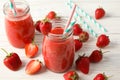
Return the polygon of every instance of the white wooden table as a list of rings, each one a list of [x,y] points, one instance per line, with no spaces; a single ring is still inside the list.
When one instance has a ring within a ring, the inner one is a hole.
[[[111,41],[109,46],[103,49],[103,51],[111,51],[109,52],[104,54],[103,60],[100,62],[96,64],[90,64],[90,70],[89,74],[86,75],[82,73],[79,71],[77,71],[81,79],[79,80],[93,80],[93,78],[97,73],[101,73],[105,72],[106,75],[111,76],[111,75],[113,76],[108,79],[111,80],[119,80],[120,78],[120,36],[120,0],[75,0],[73,1],[90,15],[94,18],[94,14],[95,10],[99,5],[103,7],[105,9],[106,13],[105,17],[96,21],[98,22],[104,26],[108,31],[106,34],[109,36]],[[27,75],[25,72],[25,67],[27,63],[30,59],[25,56],[25,54],[24,49],[20,49],[12,47],[9,43],[6,36],[4,25],[4,21],[3,6],[4,2],[9,0],[0,0],[0,48],[3,48],[10,52],[15,52],[19,54],[23,62],[22,68],[18,71],[14,72],[5,67],[3,63],[3,58],[4,60],[5,55],[1,50],[0,53],[0,80],[64,80],[63,75],[65,73],[55,73],[50,71],[44,67],[42,69],[38,74],[34,75]],[[52,10],[56,11],[58,15],[65,16],[70,16],[67,14],[70,14],[70,10],[68,6],[66,5],[67,1],[68,0],[26,0],[29,2],[31,10],[31,13],[34,20],[35,21],[39,19],[42,19],[48,12]],[[90,54],[92,50],[97,49],[99,49],[95,46],[96,40],[97,39],[93,37],[93,36],[91,36],[88,42],[85,43],[80,51],[76,53],[76,58],[78,54],[85,53],[88,55]],[[35,40],[39,46],[39,55],[32,59],[40,59],[43,63],[44,64],[42,56],[41,49],[42,35],[37,32],[36,31]],[[90,22],[88,22],[98,34],[104,33],[103,32]],[[71,67],[72,71],[74,68],[74,64],[72,68]]]

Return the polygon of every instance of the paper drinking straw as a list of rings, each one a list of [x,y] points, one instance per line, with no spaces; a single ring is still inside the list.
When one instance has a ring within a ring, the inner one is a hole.
[[[67,29],[66,28],[65,33],[67,33],[71,30],[73,26],[76,22],[77,21],[72,21],[74,22],[71,22]]]
[[[16,11],[15,7],[14,0],[10,0],[10,8],[11,8],[13,13],[15,14],[13,15],[16,15]]]
[[[83,24],[85,27],[90,33],[91,34],[95,37],[97,37],[97,33],[87,24],[88,23],[84,21],[80,16],[76,10],[75,13],[75,19],[78,18],[80,19],[78,20],[82,23],[80,24]],[[69,3],[67,3],[70,8],[72,8],[72,5]]]
[[[69,34],[69,33],[71,30],[73,26],[76,22],[76,20],[75,20],[71,22],[68,27],[64,32],[62,38],[66,38]]]
[[[69,18],[65,27],[64,32],[64,34],[66,30],[70,24],[71,21],[74,14],[76,8],[76,4],[74,4],[71,14]]]
[[[76,17],[78,17],[80,22],[81,22],[84,26],[90,33],[91,34],[95,37],[99,36],[98,35],[87,23],[87,22],[82,19],[76,11]]]
[[[102,26],[101,24],[100,24],[90,16],[87,14],[89,13],[87,13],[79,7],[77,5],[77,11],[78,9],[80,13],[81,11],[81,14],[87,18],[89,19],[87,20],[89,20],[94,24],[101,30],[105,32],[107,32],[107,30],[103,27]]]
[[[78,9],[80,13],[81,12],[82,15],[86,17],[94,24],[101,30],[105,32],[107,32],[107,29],[106,29],[100,24],[90,16],[89,15],[88,13],[87,13],[79,7],[77,5],[77,11]],[[68,3],[73,4],[73,1],[71,0],[68,1],[70,2]]]

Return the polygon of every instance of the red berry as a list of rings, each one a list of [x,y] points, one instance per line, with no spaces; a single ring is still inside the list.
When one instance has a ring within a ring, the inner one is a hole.
[[[74,71],[70,71],[66,72],[63,76],[65,80],[78,80],[79,78],[78,74]]]
[[[102,48],[107,47],[105,46],[109,45],[110,41],[109,37],[104,34],[100,34],[102,35],[98,36],[96,44],[97,47]]]
[[[46,18],[50,20],[54,19],[55,17],[56,19],[56,12],[55,11],[51,11],[47,14]]]
[[[9,69],[14,71],[19,70],[20,66],[21,68],[22,62],[18,54],[13,52],[12,53],[8,53],[3,49],[2,48],[3,51],[7,53],[6,59],[5,57],[4,61],[4,65]]]
[[[103,56],[103,54],[101,50],[94,50],[89,57],[90,62],[95,63],[100,62],[102,60]]]
[[[52,27],[52,23],[46,20],[43,20],[40,24],[40,29],[42,34],[45,35],[46,35],[51,31]]]
[[[40,71],[42,67],[42,63],[38,60],[30,60],[26,66],[25,72],[28,74],[33,75],[31,74],[35,74]]]
[[[42,32],[40,30],[40,26],[39,26],[41,22],[40,20],[36,22],[35,24],[35,28],[38,32]]]
[[[100,19],[100,18],[104,17],[105,13],[104,9],[102,8],[97,8],[95,11],[95,17],[96,19]]]
[[[108,80],[108,77],[104,74],[100,73],[96,75],[93,80]]]
[[[89,70],[90,62],[88,57],[83,55],[84,56],[79,56],[75,63],[76,63],[76,68],[82,72],[82,73],[87,74],[89,73]]]
[[[25,53],[27,57],[31,58],[36,56],[38,52],[38,48],[37,43],[36,45],[33,41],[32,43],[27,43],[25,46]]]
[[[80,39],[74,39],[75,45],[75,51],[77,51],[81,49],[83,45],[84,44],[80,41],[78,40]]]
[[[79,35],[82,31],[82,29],[79,24],[74,24],[73,29],[73,34],[75,35]]]
[[[79,39],[81,42],[85,42],[88,41],[89,37],[89,36],[88,32],[84,31],[82,31],[79,35]]]

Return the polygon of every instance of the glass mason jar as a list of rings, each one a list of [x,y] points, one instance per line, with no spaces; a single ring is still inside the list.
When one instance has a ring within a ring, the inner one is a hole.
[[[53,27],[51,32],[46,36],[44,37],[42,47],[42,52],[45,64],[47,68],[54,72],[64,72],[69,69],[72,65],[73,63],[75,50],[74,43],[73,35],[73,31],[71,30],[66,38],[63,38],[63,34],[64,26],[65,23],[64,20],[60,20],[58,21],[59,20],[51,22],[53,23]]]
[[[8,38],[8,39],[12,46],[19,48],[24,48],[25,44],[31,42],[34,36],[35,31],[34,24],[32,18],[30,14],[30,8],[27,2],[23,0],[14,0],[15,9],[16,15],[13,11],[13,9],[11,9],[10,4],[10,2],[5,3],[3,7],[3,11],[5,15],[5,24],[6,34]]]

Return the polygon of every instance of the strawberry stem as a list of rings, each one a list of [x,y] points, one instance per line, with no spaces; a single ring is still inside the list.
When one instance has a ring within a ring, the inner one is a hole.
[[[104,53],[111,52],[109,51],[104,51],[106,52],[102,52]]]
[[[50,19],[46,18],[45,19],[44,18],[42,22],[44,22],[42,23],[49,22],[49,20]]]
[[[108,80],[108,78],[103,71],[103,74],[105,78],[105,80]]]
[[[113,77],[113,75],[109,76],[107,76],[107,79],[111,77]]]
[[[10,54],[4,49],[2,48],[0,49],[3,51],[8,55]]]
[[[44,64],[38,59],[35,60],[37,61],[42,65]]]
[[[32,44],[35,44],[34,40],[35,38],[32,39]]]
[[[8,53],[5,49],[1,48],[2,52],[3,51],[7,54],[6,58],[7,57],[11,56],[11,53]]]

